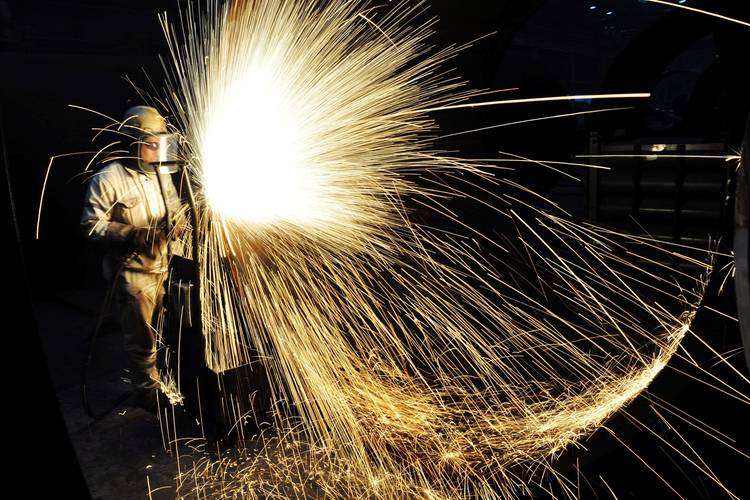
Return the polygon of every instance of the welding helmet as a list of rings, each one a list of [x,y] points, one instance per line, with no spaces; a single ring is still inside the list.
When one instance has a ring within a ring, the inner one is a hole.
[[[120,130],[129,137],[131,158],[124,164],[131,168],[136,168],[145,173],[154,173],[157,167],[161,173],[171,173],[176,172],[180,157],[180,138],[178,134],[169,132],[165,118],[153,107],[142,105],[129,108],[124,117]],[[158,152],[153,157],[153,161],[145,162],[141,154],[141,149],[143,145]]]

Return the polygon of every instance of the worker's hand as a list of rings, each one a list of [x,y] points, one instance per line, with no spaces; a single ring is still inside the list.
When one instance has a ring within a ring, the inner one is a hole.
[[[166,240],[166,235],[164,229],[160,227],[136,227],[131,233],[131,241],[136,250],[141,251],[152,251],[153,248],[160,246],[162,242]]]

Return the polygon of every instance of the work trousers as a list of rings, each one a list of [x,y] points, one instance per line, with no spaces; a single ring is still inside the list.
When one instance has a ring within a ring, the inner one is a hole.
[[[164,281],[167,273],[152,274],[124,269],[120,274],[115,285],[115,298],[119,312],[119,321],[123,334],[124,346],[132,383],[138,388],[150,389],[158,387],[159,379],[156,363],[157,340],[159,333],[155,327],[157,316],[161,309],[164,293]]]

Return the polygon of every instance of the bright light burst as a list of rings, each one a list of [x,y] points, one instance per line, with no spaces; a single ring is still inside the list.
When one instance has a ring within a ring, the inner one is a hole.
[[[217,95],[211,99],[211,108],[206,110],[205,134],[200,146],[206,193],[212,208],[223,216],[250,223],[267,224],[282,221],[293,221],[304,224],[331,219],[331,214],[325,209],[321,184],[306,167],[308,160],[305,156],[304,146],[314,138],[304,137],[304,130],[294,113],[302,111],[293,107],[292,94],[283,87],[285,81],[275,76],[269,67],[248,61],[248,67],[236,68],[239,73],[227,75],[229,86],[216,90]]]
[[[303,485],[312,478],[327,495],[400,497],[508,496],[525,490],[529,479],[549,471],[556,455],[593,431],[645,389],[677,349],[692,320],[711,266],[678,253],[658,250],[647,240],[573,223],[547,201],[502,175],[502,169],[437,152],[430,141],[439,131],[427,111],[468,105],[483,93],[461,90],[461,83],[440,68],[458,49],[435,51],[426,46],[433,22],[417,23],[422,1],[372,9],[362,0],[315,1],[247,0],[189,15],[183,24],[185,44],[172,31],[171,109],[191,148],[191,173],[200,186],[199,252],[203,275],[201,292],[206,358],[216,372],[248,363],[251,344],[265,362],[276,401],[280,446],[294,449],[293,460],[248,467],[230,479],[222,465],[205,464],[192,484],[200,495],[221,482],[227,494],[270,495],[276,486],[260,479],[260,469],[282,468],[291,483]],[[459,203],[474,203],[497,225],[515,229],[498,237],[468,227],[455,208]],[[657,261],[661,255],[693,265],[692,273],[679,272]],[[529,198],[550,208],[533,208]]]

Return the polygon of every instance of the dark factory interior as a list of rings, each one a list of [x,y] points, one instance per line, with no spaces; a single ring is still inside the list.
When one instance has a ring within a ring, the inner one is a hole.
[[[544,195],[578,220],[652,237],[667,243],[719,252],[704,304],[690,328],[702,338],[686,337],[683,347],[706,372],[700,372],[683,358],[670,364],[649,387],[649,392],[716,430],[729,444],[722,444],[688,424],[679,430],[721,483],[696,471],[691,459],[674,452],[669,441],[676,439],[640,398],[606,424],[613,434],[602,430],[559,457],[559,466],[575,478],[577,469],[589,484],[579,490],[582,498],[730,498],[724,487],[740,498],[750,490],[748,371],[750,363],[750,301],[738,288],[747,289],[747,242],[735,240],[747,236],[747,182],[735,161],[707,157],[738,157],[750,147],[750,71],[750,28],[729,21],[642,0],[505,0],[465,2],[426,0],[421,19],[438,18],[430,41],[436,48],[471,43],[445,65],[475,89],[514,89],[513,98],[646,92],[651,97],[627,103],[630,109],[587,115],[583,111],[620,106],[616,99],[585,99],[433,112],[444,138],[436,142],[440,149],[477,159],[497,158],[500,152],[552,161],[606,165],[608,171],[571,165],[565,175],[529,164],[514,164],[513,181]],[[165,449],[163,424],[145,410],[122,406],[96,423],[86,415],[80,399],[81,364],[102,305],[106,284],[100,273],[103,251],[80,235],[79,222],[86,184],[82,171],[100,144],[92,139],[103,115],[116,117],[139,100],[139,89],[158,94],[164,91],[162,58],[169,54],[158,16],[164,11],[172,21],[188,0],[0,0],[0,125],[5,201],[5,247],[9,250],[6,333],[12,344],[5,351],[14,365],[6,380],[12,390],[4,405],[6,432],[15,440],[8,450],[8,479],[24,496],[84,498],[175,498],[174,477],[179,464],[171,445]],[[122,391],[120,333],[115,319],[105,317],[91,374],[92,397],[103,408]],[[750,22],[747,0],[685,0],[679,3]],[[466,224],[497,231],[487,213],[467,210],[461,215]],[[498,128],[492,126],[555,115],[563,117]],[[746,396],[744,400],[721,389],[724,380]],[[675,154],[675,159],[657,159],[656,153]],[[739,260],[733,273],[732,254]]]

